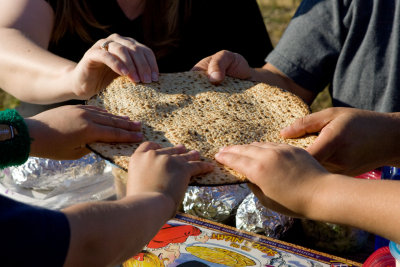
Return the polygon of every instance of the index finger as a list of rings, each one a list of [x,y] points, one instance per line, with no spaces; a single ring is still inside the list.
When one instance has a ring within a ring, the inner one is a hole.
[[[266,148],[261,147],[253,145],[236,145],[234,146],[226,147],[221,150],[215,155],[215,159],[222,164],[235,170],[244,175],[248,176],[248,171],[253,168],[249,167],[255,163],[255,155]]]
[[[307,134],[315,133],[320,131],[324,127],[331,121],[331,117],[327,111],[328,110],[322,110],[324,111],[317,112],[298,119],[292,124],[286,128],[282,129],[280,133],[282,137],[287,138],[295,138],[303,136]]]
[[[207,173],[212,171],[214,167],[211,163],[207,162],[199,161],[191,161],[187,164],[189,164],[189,170],[190,176],[194,176]]]
[[[197,70],[200,69],[206,71],[209,76],[210,82],[214,84],[218,84],[222,82],[225,77],[226,71],[230,65],[235,61],[234,53],[224,50],[218,52],[213,55],[202,60],[194,66],[193,70]]]

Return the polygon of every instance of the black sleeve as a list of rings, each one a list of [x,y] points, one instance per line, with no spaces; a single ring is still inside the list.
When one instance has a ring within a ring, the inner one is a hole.
[[[69,245],[70,235],[69,223],[65,215],[61,212],[49,210],[24,204],[0,195],[0,223],[2,235],[0,244],[1,262],[1,266],[63,266],[67,253]]]
[[[224,25],[225,31],[223,38],[224,38],[224,43],[228,43],[229,50],[236,52],[244,56],[252,67],[260,67],[264,65],[266,57],[273,48],[261,13],[258,5],[255,0],[232,0],[228,1],[220,1],[224,4],[219,9],[226,13],[222,18],[221,24]],[[225,15],[227,19],[222,19]]]
[[[256,0],[202,0],[192,2],[192,12],[190,20],[185,26],[184,44],[181,49],[181,53],[186,55],[186,61],[193,57],[191,64],[185,64],[188,62],[179,63],[182,65],[192,66],[200,60],[221,50],[227,50],[238,53],[244,56],[252,67],[262,67],[265,63],[265,58],[272,49],[272,45],[266,27]]]

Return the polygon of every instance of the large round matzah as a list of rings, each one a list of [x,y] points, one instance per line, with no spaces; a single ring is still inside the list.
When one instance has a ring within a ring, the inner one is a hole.
[[[88,104],[106,108],[109,112],[119,115],[127,115],[133,120],[142,122],[142,128],[145,139],[159,143],[164,146],[183,144],[189,149],[199,150],[203,159],[215,164],[215,170],[211,173],[198,177],[193,177],[191,184],[210,185],[232,184],[246,181],[245,177],[221,165],[214,160],[214,156],[221,147],[236,144],[245,144],[257,141],[267,141],[290,144],[296,146],[305,148],[313,142],[316,136],[294,139],[284,139],[279,136],[279,132],[282,128],[291,124],[296,119],[309,114],[309,108],[300,98],[284,90],[261,83],[227,77],[221,85],[212,85],[205,74],[201,72],[185,72],[181,73],[160,74],[159,82],[148,84],[136,84],[131,82],[125,77],[116,78],[107,88],[89,100]],[[127,171],[130,156],[139,144],[115,144],[95,143],[88,145],[90,149]]]

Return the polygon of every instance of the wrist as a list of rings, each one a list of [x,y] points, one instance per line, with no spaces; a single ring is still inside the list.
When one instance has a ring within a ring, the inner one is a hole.
[[[2,134],[0,134],[1,138],[0,142],[4,153],[0,153],[0,168],[4,168],[9,166],[20,165],[24,163],[27,159],[29,157],[31,140],[30,138],[28,129],[23,118],[19,115],[17,111],[8,109],[4,111],[0,112],[0,125],[2,125]]]
[[[178,204],[174,200],[173,198],[159,192],[143,192],[145,193],[135,192],[137,193],[132,193],[121,199],[121,201],[133,201],[134,204],[139,198],[145,200],[149,202],[154,203],[152,210],[158,217],[161,215],[167,219],[173,218],[175,215],[178,208]]]
[[[339,175],[334,174],[330,173],[326,173],[321,177],[318,178],[314,187],[308,202],[308,208],[305,210],[304,217],[314,220],[321,221],[329,221],[332,210],[337,203],[338,192],[336,192],[337,188],[336,187],[337,183],[340,183]]]

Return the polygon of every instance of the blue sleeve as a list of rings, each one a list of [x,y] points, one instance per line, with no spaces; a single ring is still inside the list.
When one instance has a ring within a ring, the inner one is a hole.
[[[64,214],[58,211],[54,211],[28,205],[18,202],[0,195],[0,218],[1,234],[0,251],[1,257],[0,261],[2,266],[63,266],[68,251],[70,236],[70,230],[67,218]]]

